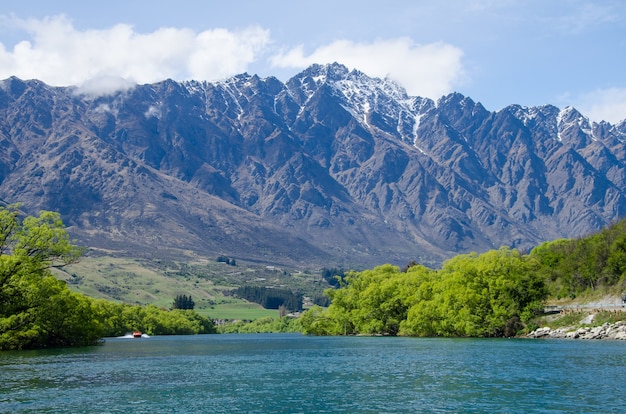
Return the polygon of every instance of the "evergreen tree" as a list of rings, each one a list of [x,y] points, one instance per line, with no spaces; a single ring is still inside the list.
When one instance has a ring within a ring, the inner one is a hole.
[[[177,295],[174,300],[173,307],[173,309],[188,310],[193,310],[195,306],[195,302],[193,300],[191,296],[183,295]]]

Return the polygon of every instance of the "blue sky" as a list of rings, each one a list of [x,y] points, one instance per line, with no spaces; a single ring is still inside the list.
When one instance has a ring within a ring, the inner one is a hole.
[[[52,85],[95,84],[104,79],[114,86],[119,78],[138,83],[154,82],[165,78],[215,80],[245,72],[277,77],[284,81],[312,63],[339,62],[373,76],[395,78],[410,94],[436,98],[456,90],[482,103],[488,110],[498,110],[509,104],[575,106],[593,120],[608,120],[614,123],[626,118],[626,2],[619,0],[592,1],[578,0],[389,0],[385,2],[364,0],[300,2],[291,0],[223,1],[110,0],[103,2],[4,0],[0,3],[0,80],[13,75],[26,79],[38,78]]]

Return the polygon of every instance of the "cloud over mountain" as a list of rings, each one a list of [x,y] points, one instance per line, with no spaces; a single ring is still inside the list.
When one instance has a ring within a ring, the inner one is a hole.
[[[271,63],[278,67],[290,67],[301,69],[316,63],[327,64],[339,62],[353,69],[359,69],[372,76],[383,78],[388,77],[400,82],[411,95],[436,99],[454,90],[462,78],[464,73],[461,59],[463,54],[459,48],[441,42],[423,45],[415,44],[410,38],[403,38],[380,40],[370,43],[359,43],[347,40],[340,40],[320,47],[309,54],[304,53],[304,47],[300,46],[274,56]]]
[[[372,76],[392,78],[400,82],[413,94],[436,99],[452,90],[463,77],[462,50],[446,43],[416,44],[407,37],[380,40],[369,43],[358,43],[343,39],[320,47],[306,55],[301,47],[277,52],[273,49],[270,31],[259,26],[249,26],[237,31],[218,28],[198,32],[185,28],[164,27],[149,33],[139,33],[129,24],[117,24],[107,29],[91,30],[78,30],[67,17],[60,15],[39,20],[33,19],[23,20],[12,17],[8,21],[26,31],[31,38],[19,42],[10,50],[0,43],[0,78],[15,76],[25,79],[38,79],[55,86],[82,85],[94,85],[107,80],[109,88],[115,85],[111,80],[118,78],[137,83],[150,83],[169,78],[177,80],[218,80],[247,71],[249,66],[260,59],[270,58],[272,66],[300,70],[313,63],[328,63],[339,62],[353,68],[359,68]]]
[[[212,80],[227,77],[245,70],[250,63],[255,61],[270,41],[269,31],[257,26],[248,27],[236,32],[218,28],[197,32],[190,29],[165,27],[149,33],[138,33],[131,25],[117,24],[107,29],[95,30],[77,30],[69,19],[61,15],[40,20],[34,19],[24,20],[13,18],[12,22],[26,31],[32,39],[20,41],[10,51],[0,44],[0,78],[15,76],[39,79],[53,85],[62,86],[81,84],[94,78],[111,77],[121,77],[137,83],[149,83],[168,78],[181,80],[192,79]]]
[[[577,106],[583,111],[592,119],[598,122],[603,120],[615,123],[626,120],[626,88],[609,88],[607,89],[601,89],[590,92],[574,98],[578,102]]]

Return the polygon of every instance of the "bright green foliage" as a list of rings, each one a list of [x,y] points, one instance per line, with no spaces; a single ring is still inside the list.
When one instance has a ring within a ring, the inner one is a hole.
[[[408,308],[418,296],[426,293],[419,290],[420,286],[424,281],[429,280],[433,271],[422,266],[412,266],[407,273],[400,272],[399,268],[391,265],[383,265],[371,270],[367,270],[359,273],[351,272],[346,275],[344,286],[339,289],[326,291],[332,302],[328,309],[324,311],[318,307],[314,307],[303,314],[301,318],[303,333],[321,335],[358,334],[374,334],[397,335],[402,321],[406,319]]]
[[[304,333],[323,335],[354,334],[367,334],[425,336],[512,336],[522,327],[521,322],[529,319],[540,306],[547,293],[543,281],[537,274],[538,262],[533,259],[522,255],[517,251],[503,248],[480,255],[473,254],[458,256],[446,262],[440,271],[435,271],[419,265],[409,267],[405,274],[392,265],[385,265],[357,273],[349,273],[345,278],[346,284],[339,289],[327,291],[332,301],[328,309],[312,308],[300,318]]]
[[[90,345],[95,344],[104,336],[118,336],[138,329],[151,335],[213,333],[216,329],[211,321],[190,310],[166,311],[153,306],[141,307],[94,300],[70,291],[65,284],[52,276],[50,269],[74,262],[81,256],[82,250],[72,244],[57,213],[43,212],[37,217],[27,217],[20,222],[17,205],[0,209],[0,350]]]
[[[624,284],[624,280],[626,273],[626,220],[622,220],[614,225],[588,237],[570,240],[561,240],[545,243],[532,250],[531,256],[537,259],[541,265],[540,272],[547,281],[552,295],[558,298],[575,297],[579,294],[591,290],[596,290],[602,287],[613,286],[620,283]]]
[[[377,334],[396,335],[399,331],[401,322],[406,318],[408,310],[411,304],[412,295],[424,277],[428,277],[429,270],[421,266],[413,266],[408,273],[401,273],[399,268],[391,265],[383,265],[372,270],[368,270],[358,273],[349,273],[345,278],[347,286],[337,290],[330,290],[328,293],[332,301],[327,314],[336,322],[333,334],[341,333],[346,334]]]
[[[291,317],[283,317],[279,318],[269,317],[265,317],[249,322],[239,321],[221,326],[219,330],[220,333],[292,333],[301,332],[302,330],[299,319]]]
[[[337,335],[341,333],[336,320],[331,318],[323,308],[319,306],[313,306],[302,314],[303,315],[299,318],[303,333],[305,334],[321,336],[328,335]]]
[[[202,317],[192,310],[183,310],[177,309],[170,311],[160,309],[153,305],[149,305],[145,307],[145,317],[140,326],[140,330],[150,335],[187,335],[196,334],[215,333],[215,329],[213,323],[209,320]]]
[[[216,333],[216,328],[211,320],[203,317],[193,310],[186,310],[176,309],[169,311],[152,305],[142,306],[122,304],[99,300],[97,306],[103,325],[103,335],[108,337],[121,336],[136,331],[140,331],[149,335],[180,335]]]
[[[546,297],[546,291],[543,281],[536,273],[538,266],[536,261],[522,255],[515,250],[503,248],[480,255],[473,254],[457,256],[445,263],[442,269],[438,272],[436,281],[432,283],[431,296],[417,302],[409,311],[407,319],[402,325],[401,334],[425,336],[513,336],[521,326],[521,322],[526,321],[541,307],[541,303]]]
[[[17,205],[6,208],[0,208],[0,349],[38,348],[52,346],[72,346],[93,344],[101,337],[102,327],[97,317],[96,310],[90,300],[69,291],[63,282],[58,281],[50,273],[51,268],[74,262],[82,255],[82,250],[71,243],[59,215],[51,212],[43,212],[37,217],[27,217],[20,222]]]

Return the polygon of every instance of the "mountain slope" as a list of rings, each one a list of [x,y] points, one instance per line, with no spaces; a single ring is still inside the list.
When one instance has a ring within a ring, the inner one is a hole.
[[[412,259],[434,264],[453,253],[494,248],[504,245],[526,248],[545,240],[583,235],[615,221],[626,214],[626,124],[593,123],[572,108],[510,106],[494,113],[461,94],[446,95],[438,101],[409,96],[393,81],[372,78],[334,63],[326,66],[313,65],[287,82],[244,74],[219,82],[176,82],[169,80],[99,97],[82,94],[79,88],[52,88],[40,82],[11,78],[1,82],[0,95],[0,198],[6,202],[22,201],[27,208],[59,210],[74,235],[89,245],[144,255],[163,255],[174,249],[204,256],[222,254],[270,263],[329,265],[373,265],[385,262],[404,264]]]

